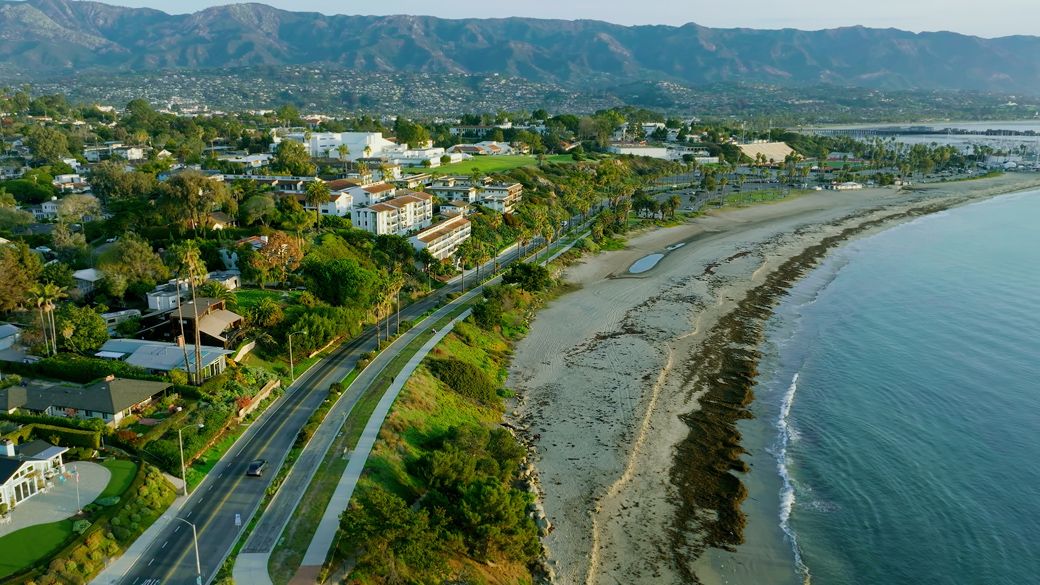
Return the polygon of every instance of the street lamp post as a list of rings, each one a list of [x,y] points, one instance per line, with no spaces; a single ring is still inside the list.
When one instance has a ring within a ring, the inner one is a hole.
[[[290,362],[290,370],[291,378],[292,382],[295,382],[295,378],[294,363],[292,347],[292,336],[297,334],[306,333],[303,331],[299,331],[295,332],[288,333],[289,354]]]
[[[186,475],[186,471],[183,448],[182,432],[184,428],[196,425],[188,425],[177,429],[178,438],[183,487],[183,493],[186,497],[188,494],[188,483]],[[198,430],[204,428],[204,424],[200,422],[197,426]]]
[[[192,528],[194,549],[195,553],[196,567],[197,576],[196,581],[197,585],[202,585],[203,582],[202,577],[197,532],[196,525],[193,523],[183,518],[173,516],[171,517],[166,517],[183,522],[187,524]]]

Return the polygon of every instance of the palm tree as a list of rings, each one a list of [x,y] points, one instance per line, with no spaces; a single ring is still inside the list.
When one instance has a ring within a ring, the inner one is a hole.
[[[678,194],[674,194],[669,198],[668,203],[670,212],[673,218],[675,217],[677,209],[681,206],[681,199]]]
[[[202,379],[201,370],[201,334],[198,325],[199,318],[196,291],[197,285],[204,280],[207,271],[197,244],[194,240],[188,240],[176,249],[174,259],[177,265],[178,281],[178,287],[180,278],[185,278],[189,285],[192,298],[192,304],[195,315],[194,340],[195,362],[196,370],[195,377],[196,383],[201,383]],[[183,338],[183,315],[178,301],[179,320],[181,324],[182,340]]]
[[[316,180],[309,183],[306,188],[305,196],[307,203],[315,207],[316,219],[316,227],[320,229],[321,217],[320,205],[330,202],[332,199],[330,189],[324,181]]]
[[[46,293],[44,290],[44,285],[36,284],[29,289],[28,294],[29,299],[37,308],[39,312],[41,329],[47,353],[51,354],[50,335],[50,330],[46,316],[46,307],[48,303]]]
[[[237,308],[237,297],[234,292],[229,289],[219,282],[210,280],[201,284],[198,289],[198,293],[204,298],[212,298],[223,301],[228,309],[233,310]]]
[[[344,165],[344,173],[346,173],[348,168],[348,157],[350,153],[349,147],[345,143],[341,143],[336,149],[340,159]]]
[[[58,350],[57,346],[56,323],[54,312],[56,308],[55,302],[67,296],[64,288],[52,283],[48,283],[43,285],[35,285],[30,292],[41,311],[41,320],[44,330],[46,344],[47,332],[48,326],[50,331],[50,342],[47,346],[48,352],[52,355],[56,354]]]

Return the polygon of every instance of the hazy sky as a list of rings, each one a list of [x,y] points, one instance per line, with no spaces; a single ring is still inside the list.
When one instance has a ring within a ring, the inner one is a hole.
[[[524,0],[515,3],[502,0],[389,0],[358,2],[327,0],[265,0],[267,4],[290,10],[318,11],[328,14],[427,14],[449,18],[522,16],[571,19],[587,18],[626,24],[682,24],[693,21],[706,26],[719,27],[783,28],[817,29],[860,24],[873,27],[892,27],[916,31],[927,30],[948,30],[988,37],[1016,34],[1040,35],[1040,0],[990,0],[983,2],[964,0],[748,0],[733,2],[714,0]],[[147,6],[173,13],[190,12],[211,6],[229,3],[236,0],[101,0],[129,6]]]

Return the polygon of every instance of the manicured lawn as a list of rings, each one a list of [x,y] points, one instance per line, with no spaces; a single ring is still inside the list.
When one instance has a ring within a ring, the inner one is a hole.
[[[45,558],[62,546],[72,533],[73,520],[67,519],[59,522],[28,527],[17,531],[0,538],[0,578],[22,571],[41,559]]]
[[[482,173],[500,173],[524,166],[535,166],[538,162],[537,157],[528,155],[507,155],[505,156],[481,156],[431,169],[430,173],[440,175],[449,174],[470,175],[476,167]],[[547,162],[566,163],[574,162],[571,155],[550,155],[545,157]]]
[[[283,306],[293,293],[288,291],[274,290],[246,289],[239,289],[234,292],[238,305],[238,310],[240,313],[259,303],[262,298],[269,298]]]
[[[101,464],[110,471],[111,475],[109,482],[105,489],[98,497],[102,498],[120,496],[128,489],[136,474],[137,470],[137,465],[133,462],[128,460],[114,459],[110,459]]]

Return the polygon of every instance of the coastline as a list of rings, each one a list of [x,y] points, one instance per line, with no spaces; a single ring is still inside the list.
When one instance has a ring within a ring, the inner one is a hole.
[[[1040,176],[1007,175],[991,179],[934,185],[911,191],[876,189],[842,193],[820,192],[772,204],[707,214],[678,227],[652,231],[633,237],[625,250],[598,255],[566,270],[565,278],[581,288],[554,301],[537,315],[526,338],[517,346],[509,381],[520,397],[512,414],[536,451],[535,462],[544,491],[543,506],[555,530],[544,539],[559,583],[721,583],[704,552],[710,548],[731,549],[740,544],[744,517],[739,505],[747,491],[733,472],[746,469],[737,422],[748,417],[762,325],[786,290],[831,250],[849,240],[919,216],[988,197],[1040,186]],[[655,267],[637,275],[626,274],[629,267],[643,256],[667,251]]]

